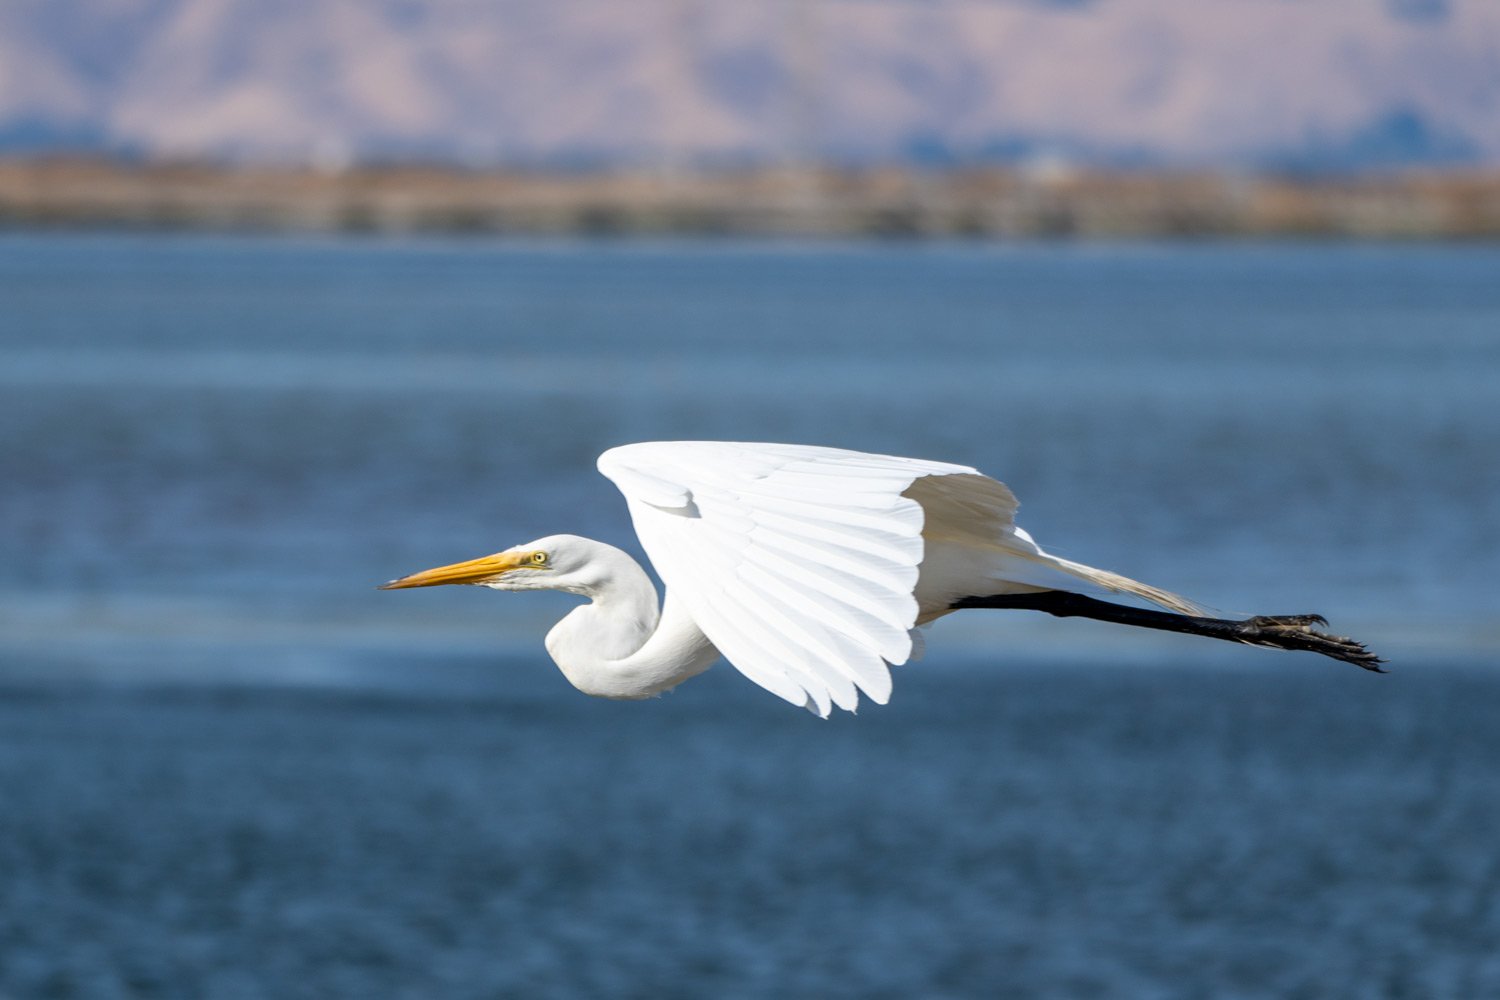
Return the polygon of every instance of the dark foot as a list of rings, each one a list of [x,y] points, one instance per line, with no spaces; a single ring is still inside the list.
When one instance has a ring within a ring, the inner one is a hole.
[[[1285,616],[1257,616],[1238,623],[1236,639],[1241,642],[1275,648],[1316,652],[1376,672],[1384,672],[1380,666],[1383,661],[1362,644],[1347,637],[1336,636],[1316,629],[1314,625],[1326,626],[1326,620],[1317,615],[1289,615]]]

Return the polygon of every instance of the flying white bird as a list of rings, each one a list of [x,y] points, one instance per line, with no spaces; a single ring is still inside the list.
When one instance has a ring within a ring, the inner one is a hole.
[[[1316,614],[1217,620],[1181,597],[1119,575],[1047,554],[1013,521],[1018,504],[1008,487],[965,466],[819,447],[712,442],[662,442],[620,446],[602,454],[597,467],[624,493],[638,537],[668,590],[660,610],[655,586],[637,561],[616,547],[574,535],[553,535],[485,557],[416,573],[387,583],[382,590],[466,583],[507,591],[562,590],[590,599],[563,618],[546,636],[546,649],[570,682],[586,694],[621,700],[655,696],[706,670],[721,654],[748,678],[789,702],[826,717],[833,706],[854,711],[860,691],[876,703],[886,704],[893,688],[889,667],[906,662],[921,646],[916,628],[961,608],[1030,609],[1285,649],[1313,651],[1378,672],[1381,661],[1359,643],[1316,630],[1327,622]],[[1088,594],[1125,594],[1170,610],[1158,611],[1101,601]]]

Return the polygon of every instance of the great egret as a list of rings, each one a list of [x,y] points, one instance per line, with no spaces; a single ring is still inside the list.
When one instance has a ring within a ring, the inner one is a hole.
[[[721,654],[751,680],[791,703],[826,717],[833,706],[854,711],[861,691],[875,703],[886,704],[892,688],[889,666],[905,662],[921,647],[916,627],[965,607],[1030,609],[1285,649],[1313,651],[1378,672],[1380,660],[1359,643],[1316,630],[1327,622],[1316,614],[1217,620],[1181,597],[1119,575],[1047,554],[1012,520],[1019,505],[1008,487],[966,466],[811,446],[709,442],[657,442],[614,447],[599,458],[597,468],[623,492],[640,541],[668,589],[660,612],[655,587],[638,562],[616,547],[574,535],[553,535],[480,558],[419,572],[387,583],[382,590],[467,583],[505,591],[563,590],[588,598],[547,633],[546,648],[569,682],[588,695],[633,700],[659,694],[706,670]],[[1131,594],[1169,610],[1159,611],[1108,603],[1087,594]]]

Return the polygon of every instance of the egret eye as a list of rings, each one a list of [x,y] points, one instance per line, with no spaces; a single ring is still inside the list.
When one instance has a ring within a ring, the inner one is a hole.
[[[530,560],[533,565],[542,566],[548,562],[548,557],[546,552],[538,551],[531,554]]]

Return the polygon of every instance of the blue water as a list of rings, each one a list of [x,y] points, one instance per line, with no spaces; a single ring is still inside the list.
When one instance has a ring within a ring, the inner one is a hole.
[[[1500,993],[1500,670],[1500,249],[1477,246],[868,246],[342,242],[7,235],[0,251],[0,997],[631,996],[1477,996]],[[933,628],[925,661],[899,670],[893,704],[825,723],[787,707],[722,666],[657,702],[615,705],[578,696],[547,661],[539,639],[570,599],[458,589],[377,594],[377,581],[562,530],[630,543],[622,504],[591,463],[621,441],[687,437],[804,441],[962,461],[1005,479],[1023,500],[1021,522],[1049,548],[1241,613],[1320,611],[1393,661],[1387,678],[1316,658],[1021,614],[960,615]]]

